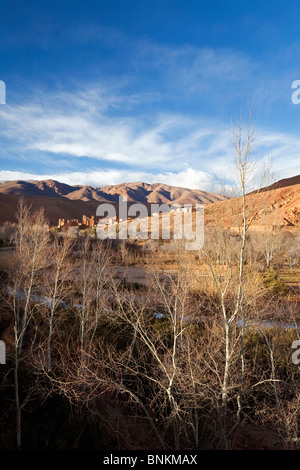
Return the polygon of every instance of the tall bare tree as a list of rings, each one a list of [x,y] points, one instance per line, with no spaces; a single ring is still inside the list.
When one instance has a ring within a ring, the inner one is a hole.
[[[234,163],[235,180],[230,187],[226,187],[224,194],[231,198],[228,202],[231,212],[231,229],[238,239],[233,250],[232,241],[234,237],[230,237],[222,224],[222,220],[216,221],[214,228],[216,232],[214,239],[218,250],[207,249],[207,243],[200,252],[200,258],[206,265],[209,271],[217,298],[214,302],[215,308],[221,314],[224,346],[224,356],[222,361],[216,364],[217,359],[213,358],[214,370],[219,382],[220,394],[220,404],[218,398],[216,407],[219,411],[220,422],[223,430],[223,440],[226,447],[230,447],[230,437],[240,422],[242,409],[242,397],[245,393],[246,366],[244,348],[244,331],[247,313],[251,304],[254,300],[248,297],[249,273],[246,268],[246,248],[249,230],[255,218],[265,205],[268,197],[267,192],[263,198],[260,190],[267,182],[269,168],[264,169],[258,178],[259,168],[258,161],[255,157],[255,128],[250,110],[248,123],[245,127],[241,120],[237,126],[232,126],[232,140],[235,158]],[[228,407],[233,397],[236,403],[237,412],[234,424],[227,422]],[[216,263],[214,251],[222,254],[218,256],[218,262],[221,266]],[[236,371],[237,364],[239,364],[239,371],[237,376]]]
[[[48,250],[46,254],[47,269],[43,270],[43,284],[41,287],[41,292],[43,295],[43,302],[45,306],[45,319],[49,327],[46,341],[47,345],[47,362],[48,372],[52,367],[52,340],[55,329],[55,320],[60,309],[62,313],[66,308],[71,307],[73,288],[73,279],[74,269],[72,255],[75,242],[73,238],[67,236],[58,237],[56,233],[48,246]]]
[[[21,413],[27,401],[28,397],[22,401],[20,398],[20,385],[19,376],[20,364],[26,357],[29,346],[27,345],[25,352],[23,350],[26,331],[27,331],[34,313],[36,304],[41,303],[40,293],[39,275],[46,263],[47,246],[49,241],[47,223],[43,211],[32,212],[23,199],[20,198],[17,217],[17,232],[14,239],[15,245],[15,260],[14,269],[10,276],[9,291],[14,321],[14,340],[13,344],[14,352],[14,375],[16,418],[17,448],[21,448]]]

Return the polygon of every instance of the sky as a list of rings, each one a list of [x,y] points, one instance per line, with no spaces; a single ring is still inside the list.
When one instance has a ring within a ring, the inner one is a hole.
[[[298,1],[239,0],[62,0],[42,1],[0,0],[0,79],[6,85],[6,104],[0,104],[0,181],[22,179],[51,179],[70,184],[89,184],[95,187],[130,182],[157,182],[213,192],[218,176],[232,174],[234,155],[232,143],[232,124],[236,127],[241,115],[246,125],[249,106],[253,110],[256,143],[255,156],[262,164],[271,158],[273,181],[300,174],[300,105],[292,102],[292,83],[300,78],[300,7]]]

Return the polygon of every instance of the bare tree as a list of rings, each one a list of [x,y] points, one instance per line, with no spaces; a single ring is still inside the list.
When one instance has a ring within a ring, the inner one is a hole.
[[[183,418],[189,409],[189,400],[185,401],[183,392],[185,381],[183,377],[186,361],[184,344],[187,324],[189,281],[183,264],[176,275],[165,273],[162,279],[158,272],[153,272],[153,281],[149,286],[150,295],[146,297],[142,292],[138,293],[114,276],[113,270],[107,271],[103,278],[105,263],[101,265],[99,257],[99,267],[93,283],[83,286],[86,304],[84,314],[80,311],[80,335],[78,344],[71,335],[59,348],[60,360],[53,369],[51,375],[45,370],[51,382],[71,400],[75,400],[97,413],[94,407],[96,398],[108,394],[115,399],[138,409],[140,414],[145,417],[160,447],[165,450],[173,439],[175,449],[181,448],[181,436],[184,425]],[[85,254],[88,260],[92,256],[94,269],[97,262],[95,255],[89,255]],[[97,279],[105,279],[105,286],[95,283]],[[162,316],[155,314],[157,309],[163,310]],[[81,272],[91,274],[85,267]]]
[[[104,314],[106,305],[108,301],[105,289],[106,284],[111,275],[110,271],[111,253],[110,247],[99,241],[94,244],[88,237],[81,241],[77,266],[78,266],[76,280],[80,294],[77,304],[76,310],[78,314],[79,322],[79,327],[80,349],[82,353],[81,359],[83,360],[85,354],[91,351],[94,338],[101,318]]]
[[[49,328],[47,336],[47,362],[48,372],[52,367],[52,341],[55,325],[55,317],[59,310],[65,309],[71,306],[73,287],[73,272],[74,270],[72,258],[72,252],[75,244],[74,239],[67,236],[58,238],[56,234],[52,241],[48,246],[47,259],[47,268],[43,273],[43,284],[41,291],[43,294],[43,302],[46,310],[45,319],[48,324]]]
[[[251,231],[251,238],[257,254],[260,258],[264,259],[266,269],[269,268],[284,255],[286,247],[285,244],[286,232],[282,226],[282,219],[275,209],[271,215],[271,213],[263,209],[263,224],[262,231]]]
[[[252,120],[252,114],[250,111],[248,124],[244,130],[241,120],[238,126],[232,128],[233,138],[233,147],[235,154],[235,169],[236,179],[231,188],[225,192],[232,197],[228,203],[231,211],[232,229],[237,236],[237,242],[233,251],[232,246],[232,240],[222,226],[222,220],[215,221],[216,231],[215,242],[218,247],[218,263],[223,265],[218,267],[211,249],[207,250],[207,244],[200,252],[199,257],[207,266],[214,286],[216,298],[214,302],[216,310],[221,315],[224,346],[224,356],[221,362],[217,362],[215,357],[210,357],[211,368],[219,379],[220,397],[216,401],[216,408],[219,412],[220,425],[223,430],[223,442],[226,447],[230,447],[230,437],[240,422],[242,409],[242,398],[246,393],[245,389],[246,367],[244,347],[244,333],[247,312],[254,301],[249,294],[246,287],[249,283],[249,272],[246,268],[246,247],[248,240],[248,232],[255,218],[265,205],[268,195],[263,198],[260,189],[267,183],[268,169],[263,171],[261,177],[257,180],[258,163],[254,157],[255,141],[254,137],[255,131]],[[234,396],[236,404],[236,418],[233,425],[232,420],[227,424],[228,407]],[[254,184],[258,186],[254,192],[253,188]]]
[[[47,245],[49,240],[47,223],[43,211],[39,211],[32,213],[29,207],[25,203],[23,199],[20,199],[17,217],[17,232],[14,239],[15,245],[15,255],[16,261],[14,270],[11,274],[9,289],[14,322],[14,340],[13,344],[14,352],[14,375],[16,418],[17,447],[21,449],[21,413],[29,398],[27,396],[21,403],[20,396],[20,389],[19,374],[20,364],[26,357],[28,350],[23,353],[25,335],[35,310],[35,305],[41,302],[39,295],[39,275],[46,262]]]

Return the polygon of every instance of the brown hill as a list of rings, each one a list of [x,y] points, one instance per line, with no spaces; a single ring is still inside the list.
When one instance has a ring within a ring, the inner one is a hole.
[[[288,186],[299,185],[300,183],[300,175],[298,175],[293,177],[282,179],[262,189],[261,191],[267,191],[269,190],[283,188]]]
[[[57,182],[52,180],[40,181],[26,181],[19,180],[15,181],[7,181],[0,184],[0,194],[10,194],[22,196],[39,196],[56,197],[60,197],[65,196],[75,189],[71,186]]]
[[[83,215],[91,216],[95,215],[99,202],[97,201],[73,201],[65,198],[38,196],[24,196],[25,202],[34,210],[44,207],[46,216],[51,225],[57,225],[59,218],[72,219],[78,219],[81,221]],[[7,221],[10,222],[16,222],[16,216],[20,195],[0,194],[0,225]]]
[[[87,186],[77,187],[78,189],[73,190],[69,193],[65,195],[65,197],[71,200],[91,201],[108,202],[112,199],[111,198],[104,194],[103,195],[101,191],[86,185]]]
[[[192,189],[177,187],[159,183],[148,184],[146,183],[140,182],[138,183],[129,183],[103,187],[101,190],[107,197],[112,196],[127,196],[128,201],[145,203],[186,204],[207,204],[222,200],[225,198],[220,195],[204,191]]]
[[[267,223],[271,225],[278,222],[281,226],[292,227],[300,227],[300,184],[294,184],[290,186],[283,185],[276,189],[272,189],[261,191],[257,194],[252,193],[246,196],[246,203],[248,208],[254,204],[254,212],[257,212],[253,222],[252,227],[258,229],[262,227]],[[206,224],[216,223],[216,221],[224,227],[230,228],[235,226],[234,219],[232,214],[241,211],[242,205],[241,198],[234,198],[230,200],[218,202],[206,209]]]

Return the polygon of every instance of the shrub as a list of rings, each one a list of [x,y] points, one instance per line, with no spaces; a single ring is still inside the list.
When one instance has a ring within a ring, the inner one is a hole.
[[[287,288],[284,284],[279,278],[277,271],[272,267],[271,266],[263,276],[262,282],[265,288],[266,288],[273,294],[286,294],[287,292]]]

